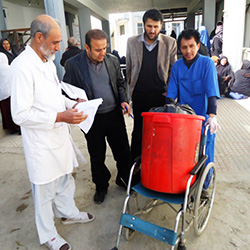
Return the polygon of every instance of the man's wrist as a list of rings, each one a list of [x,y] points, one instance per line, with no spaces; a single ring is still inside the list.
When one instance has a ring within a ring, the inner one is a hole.
[[[59,112],[57,113],[56,122],[61,122],[62,120],[62,112]]]

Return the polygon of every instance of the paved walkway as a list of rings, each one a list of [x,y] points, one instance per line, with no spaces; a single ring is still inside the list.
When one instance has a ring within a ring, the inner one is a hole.
[[[243,100],[236,101],[228,98],[223,98],[218,101],[218,121],[222,128],[217,134],[216,142],[215,147],[215,161],[218,171],[227,171],[234,170],[239,171],[246,170],[250,171],[250,98]]]
[[[248,250],[250,245],[249,232],[250,184],[249,186],[250,169],[250,98],[238,101],[225,98],[218,101],[218,121],[222,128],[218,133],[216,138],[215,161],[217,168],[217,187],[214,206],[209,223],[204,233],[198,238],[190,231],[187,235],[187,245],[189,250]],[[34,220],[34,207],[23,152],[21,136],[8,134],[0,139],[0,231],[0,248],[8,250],[18,249],[23,250],[32,250],[47,249],[43,246],[39,246]],[[107,250],[112,248],[115,244],[120,215],[125,194],[123,190],[115,185],[115,163],[108,147],[106,162],[112,173],[109,190],[107,197],[102,205],[93,204],[94,185],[91,181],[89,162],[85,139],[77,126],[72,127],[74,140],[88,161],[87,165],[81,165],[74,173],[76,184],[75,200],[78,207],[82,210],[93,212],[96,216],[95,222],[84,225],[78,225],[64,226],[56,219],[56,225],[59,233],[70,242],[74,250]],[[134,239],[128,242],[122,236],[119,250],[155,250],[169,249],[167,244],[138,233]],[[156,222],[169,223],[171,214],[167,207],[156,207],[151,213],[152,220]],[[132,119],[126,117],[127,128],[130,137],[132,128]]]

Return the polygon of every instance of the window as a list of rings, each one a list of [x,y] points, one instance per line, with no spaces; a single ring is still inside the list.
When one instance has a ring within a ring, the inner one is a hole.
[[[141,23],[137,23],[137,33],[138,35],[143,33],[143,24]]]
[[[119,26],[120,28],[120,35],[124,35],[125,33],[125,25],[121,25]]]

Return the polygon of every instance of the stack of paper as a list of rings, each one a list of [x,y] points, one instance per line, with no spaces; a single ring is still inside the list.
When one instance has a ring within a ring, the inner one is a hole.
[[[92,125],[94,120],[95,115],[100,104],[101,105],[104,99],[100,98],[91,100],[88,101],[88,99],[86,93],[83,89],[78,88],[74,86],[64,82],[61,82],[61,87],[70,98],[74,99],[78,99],[78,98],[86,100],[85,102],[79,102],[76,107],[80,112],[83,111],[84,115],[88,115],[88,118],[84,121],[77,125],[87,134]]]

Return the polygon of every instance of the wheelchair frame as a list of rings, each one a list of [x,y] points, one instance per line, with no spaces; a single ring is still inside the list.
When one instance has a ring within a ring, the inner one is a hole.
[[[200,235],[205,228],[208,222],[212,208],[215,193],[216,181],[216,175],[214,163],[210,162],[207,166],[205,164],[208,157],[205,154],[205,147],[206,143],[204,139],[202,143],[202,157],[190,172],[190,176],[187,182],[185,194],[171,194],[158,192],[145,188],[140,183],[131,188],[131,183],[135,167],[140,166],[141,161],[141,157],[138,158],[131,168],[129,180],[120,223],[116,245],[112,250],[118,250],[121,235],[123,227],[125,228],[125,236],[127,240],[131,239],[136,231],[140,232],[147,235],[167,243],[170,245],[172,250],[177,246],[177,250],[185,250],[186,248],[185,244],[186,240],[184,236],[186,231],[188,231],[191,225],[193,224],[194,231],[196,235]],[[174,230],[162,227],[140,219],[137,215],[148,213],[155,207],[163,204],[166,204],[177,213],[175,223]],[[138,205],[137,194],[147,197],[153,199],[141,209]],[[129,199],[133,196],[135,196],[137,212],[131,215],[129,213]],[[207,175],[210,169],[214,169],[209,186],[206,190],[203,190],[203,186]],[[176,210],[172,204],[177,204],[181,206],[179,210]],[[191,187],[191,182],[195,174],[197,178]],[[205,138],[208,130],[208,126],[207,125],[204,132]],[[187,220],[186,216],[187,212],[190,215],[191,219]],[[182,221],[180,229],[178,231],[180,219]]]

